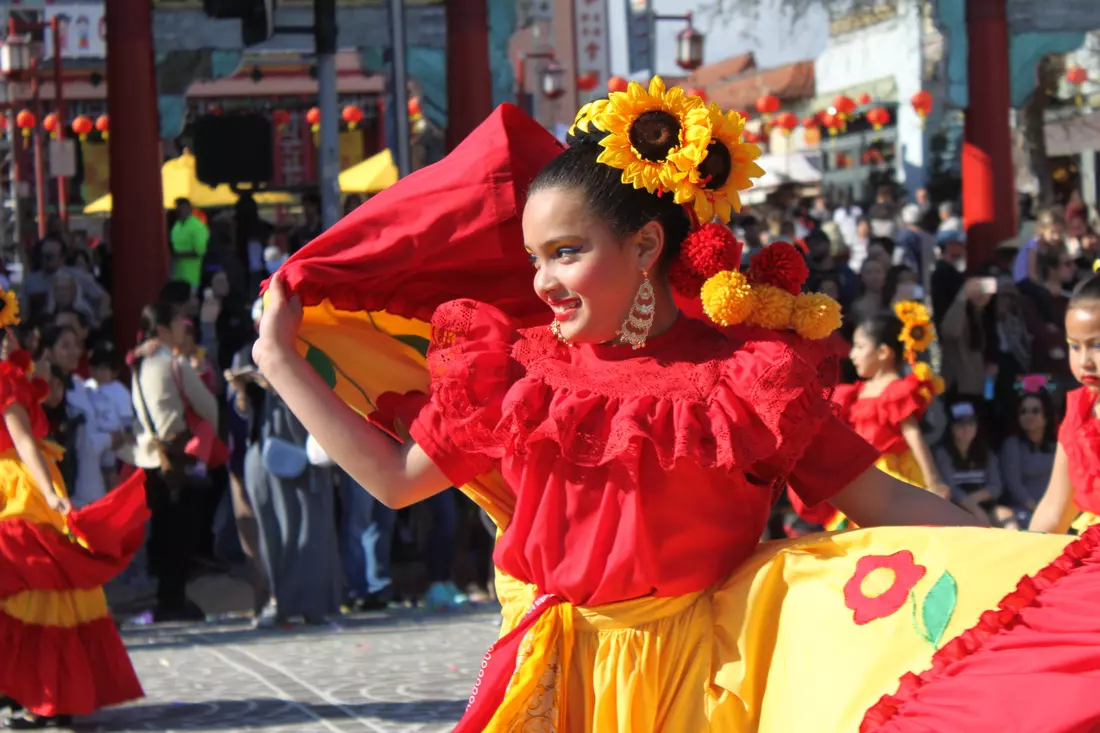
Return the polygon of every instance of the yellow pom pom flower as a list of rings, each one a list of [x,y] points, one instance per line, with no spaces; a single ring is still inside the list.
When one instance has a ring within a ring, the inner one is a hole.
[[[755,303],[752,287],[745,276],[737,271],[721,271],[704,282],[700,295],[704,311],[713,322],[721,326],[730,326],[744,322],[752,313]]]
[[[791,324],[797,333],[804,338],[812,340],[824,339],[841,327],[841,309],[839,304],[827,295],[819,293],[805,293],[796,296],[791,320]]]
[[[930,382],[935,376],[931,366],[925,362],[918,362],[913,367],[912,372],[916,379],[921,382]]]
[[[0,328],[6,328],[20,324],[20,307],[19,300],[14,291],[6,290],[8,291],[0,291]]]
[[[782,329],[790,326],[795,302],[795,296],[788,292],[775,286],[757,284],[752,286],[753,298],[753,307],[752,311],[747,319],[747,323],[767,329]]]

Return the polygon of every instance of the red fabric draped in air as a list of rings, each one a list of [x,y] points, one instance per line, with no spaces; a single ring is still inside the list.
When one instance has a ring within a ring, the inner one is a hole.
[[[527,189],[537,173],[563,149],[560,143],[536,122],[511,104],[503,104],[442,161],[414,173],[372,198],[289,259],[279,271],[307,307],[328,299],[337,309],[351,311],[383,311],[428,322],[438,304],[468,297],[496,306],[526,324],[549,321],[548,311],[532,290],[532,272],[524,249],[520,218]]]

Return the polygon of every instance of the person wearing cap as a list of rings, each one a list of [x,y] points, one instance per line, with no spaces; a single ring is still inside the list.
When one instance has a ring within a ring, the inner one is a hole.
[[[1012,519],[1013,511],[997,505],[1003,490],[997,457],[991,450],[977,417],[974,403],[959,400],[950,406],[948,412],[949,419],[947,429],[941,442],[933,450],[934,459],[940,476],[950,488],[952,500],[984,521],[989,521],[999,526]]]
[[[966,260],[966,242],[965,233],[955,230],[941,231],[937,237],[937,244],[941,253],[940,258],[936,260],[930,280],[930,292],[933,320],[938,327],[942,324],[943,317],[965,282]]]

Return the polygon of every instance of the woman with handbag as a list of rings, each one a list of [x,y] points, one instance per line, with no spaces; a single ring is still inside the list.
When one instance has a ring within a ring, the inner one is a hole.
[[[34,375],[30,354],[19,348],[11,331],[6,332],[7,358],[0,362],[0,409],[4,418],[0,430],[0,708],[19,713],[2,727],[19,731],[68,726],[72,715],[87,715],[103,707],[139,698],[144,695],[107,605],[102,586],[126,567],[142,543],[147,515],[140,471],[101,500],[74,511],[57,464],[63,450],[45,438],[50,425],[41,404],[51,389],[46,380]],[[18,322],[18,304],[13,292],[0,292],[0,327],[8,328]]]
[[[186,599],[186,585],[192,557],[200,539],[203,483],[189,417],[189,413],[216,429],[219,411],[217,400],[204,385],[187,360],[172,353],[182,340],[187,319],[179,308],[166,301],[147,306],[142,315],[142,333],[157,340],[158,348],[135,363],[133,371],[132,398],[137,419],[134,463],[147,472],[147,492],[152,521],[149,551],[151,570],[158,580],[157,599],[153,617],[158,621],[202,619],[202,610]]]
[[[310,456],[306,449],[309,434],[259,372],[251,372],[249,381],[263,389],[262,397],[238,404],[237,409],[250,423],[250,442],[245,456],[244,471],[245,488],[258,524],[260,540],[260,560],[269,581],[274,603],[258,620],[258,626],[283,625],[298,617],[308,624],[324,623],[325,618],[339,613],[343,583],[335,525],[335,501],[333,468],[327,456]]]

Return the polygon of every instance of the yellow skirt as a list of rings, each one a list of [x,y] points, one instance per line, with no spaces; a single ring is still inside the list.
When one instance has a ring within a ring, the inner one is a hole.
[[[0,454],[0,521],[19,520],[52,526],[60,532],[67,533],[67,523],[62,515],[50,508],[32,475],[15,450],[11,449]],[[67,496],[67,492],[57,464],[63,454],[63,449],[51,442],[42,442],[39,446],[49,468],[54,489],[60,496]]]
[[[937,648],[977,623],[979,615],[1012,591],[1023,576],[1035,573],[1056,558],[1074,538],[973,528],[874,528],[765,543],[729,580],[703,592],[675,598],[647,598],[594,608],[577,608],[564,603],[545,611],[523,638],[509,689],[486,732],[562,731],[596,733],[691,731],[791,733],[804,730],[857,731],[865,712],[882,697],[896,691],[901,675],[926,669]],[[535,601],[536,589],[500,574],[496,583],[503,608],[503,634],[514,628]]]

